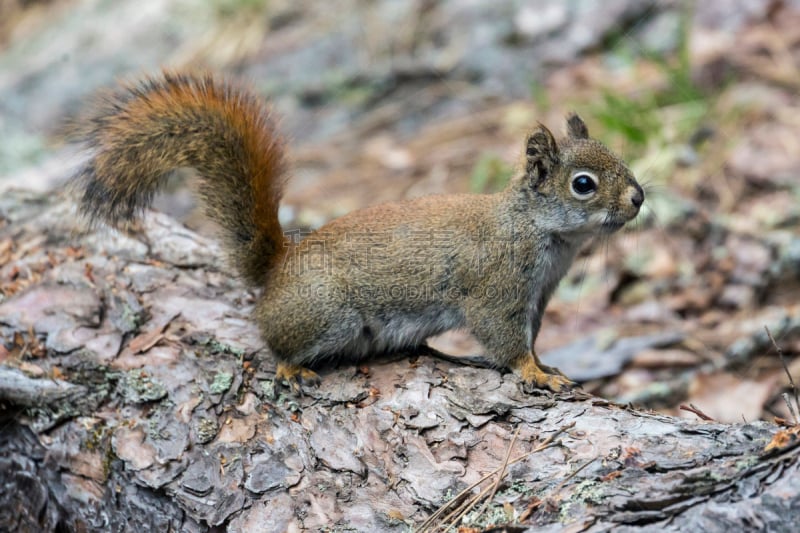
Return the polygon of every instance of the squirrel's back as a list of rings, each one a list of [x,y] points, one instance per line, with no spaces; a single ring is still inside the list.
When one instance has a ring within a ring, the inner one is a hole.
[[[80,208],[93,220],[102,220],[113,225],[136,217],[163,186],[170,172],[181,167],[194,167],[202,178],[199,190],[208,216],[219,224],[234,265],[248,282],[260,286],[270,271],[282,258],[287,246],[278,219],[278,208],[287,167],[282,140],[277,134],[267,106],[253,94],[231,83],[208,75],[190,75],[165,72],[161,75],[102,95],[72,129],[72,133],[88,147],[91,156],[75,178],[81,195]]]

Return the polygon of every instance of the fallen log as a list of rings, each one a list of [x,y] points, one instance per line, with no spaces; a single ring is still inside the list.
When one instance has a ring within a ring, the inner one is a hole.
[[[135,234],[84,230],[64,195],[41,196],[11,191],[0,202],[0,531],[112,530],[206,531],[224,527],[231,531],[378,531],[439,530],[450,523],[497,531],[642,529],[721,531],[738,528],[789,532],[800,520],[800,429],[761,422],[725,425],[640,411],[582,393],[524,393],[513,375],[425,358],[410,358],[323,370],[323,385],[296,395],[273,383],[275,365],[249,317],[255,297],[232,278],[214,241],[195,234],[163,215],[149,214]]]

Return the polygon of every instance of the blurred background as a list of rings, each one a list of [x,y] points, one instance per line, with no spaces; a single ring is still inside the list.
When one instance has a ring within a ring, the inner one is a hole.
[[[587,121],[591,134],[625,156],[648,192],[644,212],[626,231],[583,252],[548,308],[537,346],[544,359],[602,397],[692,418],[699,415],[678,408],[684,404],[720,422],[793,417],[782,394],[794,400],[789,375],[800,383],[800,19],[800,0],[717,0],[713,2],[654,0],[549,0],[476,2],[467,0],[335,0],[0,0],[0,193],[11,187],[47,191],[60,188],[80,158],[59,136],[59,125],[97,90],[165,67],[212,70],[247,82],[273,104],[289,142],[295,170],[280,214],[287,228],[314,228],[341,214],[377,202],[445,192],[488,192],[500,189],[517,169],[524,136],[539,120],[561,133],[565,114],[574,109]],[[158,206],[193,227],[205,231],[184,181],[178,178]],[[438,338],[435,345],[456,354],[480,350],[467,335],[458,332]]]

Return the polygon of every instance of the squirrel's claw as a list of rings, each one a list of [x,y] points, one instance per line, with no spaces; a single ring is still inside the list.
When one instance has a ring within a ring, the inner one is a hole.
[[[525,380],[526,389],[532,388],[531,386],[538,388],[548,389],[553,392],[565,392],[576,388],[580,388],[579,384],[560,374],[553,374],[543,373],[542,375],[537,377],[533,382]]]
[[[289,363],[279,362],[276,369],[275,378],[276,382],[284,383],[290,387],[294,392],[301,392],[301,385],[316,387],[320,385],[321,379],[317,373],[305,367]]]
[[[531,353],[519,358],[512,363],[511,367],[516,374],[522,379],[525,389],[529,390],[533,388],[548,389],[554,392],[560,392],[570,390],[581,386],[577,382],[573,381],[567,377],[557,368],[544,365],[540,362],[535,354]]]

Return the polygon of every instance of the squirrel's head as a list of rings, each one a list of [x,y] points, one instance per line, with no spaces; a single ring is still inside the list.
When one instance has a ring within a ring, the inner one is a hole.
[[[514,181],[512,187],[530,199],[536,207],[535,216],[537,224],[559,233],[581,235],[614,232],[637,215],[644,200],[644,192],[624,162],[601,143],[589,137],[587,126],[577,114],[571,114],[567,119],[567,137],[557,143],[551,132],[541,124],[526,140],[525,163],[525,173]]]

